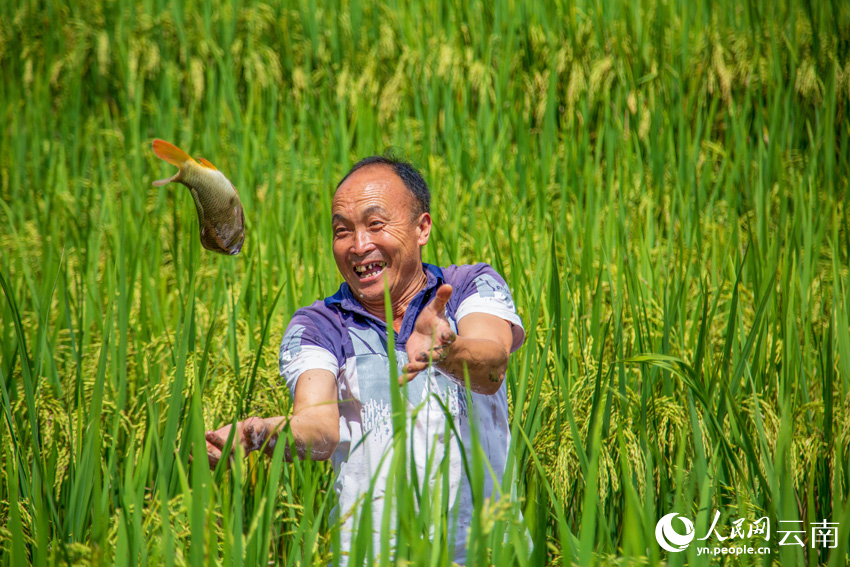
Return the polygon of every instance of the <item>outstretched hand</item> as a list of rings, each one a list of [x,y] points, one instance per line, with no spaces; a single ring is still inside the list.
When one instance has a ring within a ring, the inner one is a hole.
[[[269,431],[268,425],[262,418],[252,417],[236,423],[236,430],[232,445],[241,444],[245,451],[246,455],[262,448]],[[208,431],[205,435],[208,460],[210,469],[214,469],[222,458],[225,445],[232,426],[228,424],[215,431]],[[228,465],[233,461],[233,451],[231,447]]]
[[[452,285],[445,284],[438,288],[435,298],[426,306],[416,319],[413,331],[406,344],[406,350],[409,362],[402,369],[403,373],[399,380],[400,386],[410,381],[420,372],[424,370],[429,366],[443,361],[448,356],[452,343],[456,340],[456,335],[452,330],[445,313],[446,306],[452,294]]]

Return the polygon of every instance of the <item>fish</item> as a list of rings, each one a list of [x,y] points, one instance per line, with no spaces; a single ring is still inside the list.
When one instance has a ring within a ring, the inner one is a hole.
[[[204,158],[194,159],[185,152],[172,144],[160,139],[154,139],[152,145],[154,153],[163,160],[179,168],[178,172],[171,177],[154,181],[153,186],[160,187],[171,182],[181,183],[189,189],[195,204],[198,217],[201,243],[205,249],[222,254],[235,255],[240,252],[245,238],[243,209],[237,192],[232,182],[210,162]]]

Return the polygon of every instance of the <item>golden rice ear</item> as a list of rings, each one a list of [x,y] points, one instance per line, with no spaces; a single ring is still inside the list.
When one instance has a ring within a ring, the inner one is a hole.
[[[160,139],[155,139],[152,144],[153,152],[160,158],[175,166],[180,166],[187,161],[194,162],[193,158],[186,153],[170,143]]]
[[[217,171],[219,170],[214,166],[214,165],[204,158],[200,157],[202,158],[198,158],[199,163],[203,166],[210,169]]]

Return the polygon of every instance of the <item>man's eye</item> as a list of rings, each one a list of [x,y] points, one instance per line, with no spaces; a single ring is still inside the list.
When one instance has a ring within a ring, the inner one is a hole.
[[[340,236],[344,235],[347,231],[348,230],[344,227],[339,227],[335,229],[334,230],[334,235],[336,236]]]
[[[379,221],[372,221],[370,224],[370,228],[374,228],[373,229],[377,228],[381,228],[384,224],[383,222]]]

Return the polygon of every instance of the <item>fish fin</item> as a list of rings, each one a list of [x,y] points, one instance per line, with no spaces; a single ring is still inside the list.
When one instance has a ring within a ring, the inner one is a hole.
[[[180,172],[169,178],[157,180],[152,183],[152,185],[156,187],[160,187],[164,185],[173,181],[177,181],[178,178],[180,174]]]
[[[204,228],[201,232],[201,244],[205,249],[222,254],[229,254],[229,249],[227,245],[223,240],[216,227],[211,221],[207,221],[204,226]]]
[[[219,170],[214,166],[214,165],[204,158],[198,158],[199,163],[203,166],[210,169],[217,171]]]
[[[199,198],[199,196],[196,190],[190,187],[190,193],[192,197],[195,204],[199,222],[199,226],[205,226],[206,222],[205,218],[204,209]]]
[[[236,212],[238,213],[239,221],[237,224],[238,230],[235,230],[229,240],[225,244],[226,247],[231,255],[238,253],[240,249],[245,236],[244,231],[244,212],[240,203]]]
[[[160,158],[171,164],[179,167],[184,163],[188,161],[195,162],[195,160],[185,152],[170,143],[160,139],[155,139],[152,145],[154,153]]]

